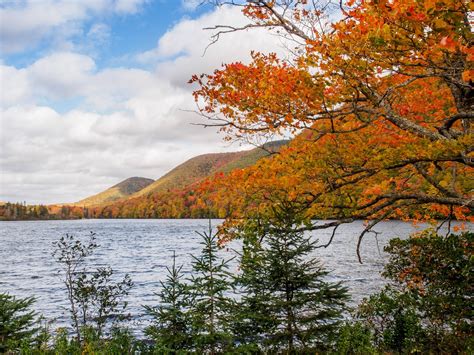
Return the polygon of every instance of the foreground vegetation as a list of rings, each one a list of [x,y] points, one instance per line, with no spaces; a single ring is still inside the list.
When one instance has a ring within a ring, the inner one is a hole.
[[[69,235],[61,238],[55,243],[54,258],[61,266],[69,307],[71,323],[69,328],[52,331],[40,316],[33,312],[34,298],[20,299],[8,294],[0,293],[0,352],[30,354],[87,354],[248,353],[275,353],[294,354],[317,353],[361,354],[392,353],[468,353],[474,351],[472,315],[474,233],[451,234],[444,236],[428,231],[412,236],[407,240],[393,239],[385,249],[391,255],[383,273],[389,282],[384,289],[364,300],[356,309],[351,310],[345,305],[349,295],[342,283],[327,282],[328,272],[313,257],[316,245],[301,229],[301,217],[290,207],[281,206],[273,220],[248,222],[246,226],[238,231],[243,240],[242,250],[239,254],[239,273],[233,274],[228,271],[229,260],[219,258],[216,234],[211,230],[201,234],[203,248],[199,256],[193,256],[192,275],[186,278],[174,259],[157,297],[157,306],[144,308],[144,314],[152,322],[146,327],[143,337],[137,338],[129,327],[125,298],[133,285],[128,275],[119,280],[108,266],[92,270],[87,265],[87,258],[98,248],[93,233],[86,242]]]

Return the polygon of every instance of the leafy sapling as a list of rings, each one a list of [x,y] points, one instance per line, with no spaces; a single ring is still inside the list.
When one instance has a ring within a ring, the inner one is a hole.
[[[95,270],[88,269],[87,260],[99,246],[96,242],[95,233],[91,232],[87,242],[83,242],[72,235],[67,234],[54,243],[54,248],[53,256],[60,265],[64,283],[66,287],[72,324],[78,343],[82,345],[82,329],[93,330],[98,338],[102,336],[108,322],[120,320],[126,318],[125,310],[127,303],[122,299],[127,296],[133,284],[128,274],[116,283],[113,277],[114,271],[108,266],[100,267]]]

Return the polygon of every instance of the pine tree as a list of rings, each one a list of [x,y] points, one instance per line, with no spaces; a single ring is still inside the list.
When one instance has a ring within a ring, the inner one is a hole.
[[[257,225],[249,221],[246,228],[242,251],[240,258],[240,273],[235,276],[234,280],[237,297],[236,305],[233,310],[232,329],[238,349],[243,352],[257,353],[261,349],[266,347],[269,335],[275,330],[276,322],[272,314],[268,314],[268,300],[270,296],[270,291],[268,285],[269,276],[268,270],[265,266],[265,258],[263,246],[260,240]]]
[[[303,225],[303,219],[296,208],[289,203],[281,203],[274,211],[272,220],[259,227],[252,227],[244,232],[244,238],[250,235],[253,246],[245,245],[242,260],[242,275],[237,279],[242,293],[241,307],[243,311],[237,319],[240,324],[240,337],[245,341],[255,338],[256,343],[260,342],[267,350],[286,353],[305,352],[324,350],[331,343],[345,308],[345,303],[348,298],[347,289],[340,284],[324,281],[328,273],[317,259],[309,257],[315,250],[315,241],[297,229]],[[247,329],[241,325],[243,320],[247,321]]]
[[[31,309],[35,299],[31,297],[29,298],[17,298],[7,293],[0,293],[0,353],[14,353],[20,349],[22,345],[28,345],[32,344],[40,329],[38,325],[40,320],[36,312]]]
[[[145,332],[149,336],[156,342],[156,349],[165,353],[188,349],[191,345],[190,340],[191,322],[189,311],[189,307],[191,299],[190,287],[182,281],[183,275],[182,270],[182,266],[176,266],[176,256],[173,252],[173,263],[171,268],[167,268],[168,274],[165,281],[161,282],[162,290],[158,295],[160,299],[160,305],[155,307],[144,306],[148,315],[153,316],[154,324],[148,327]]]
[[[203,249],[199,257],[193,256],[193,275],[191,281],[192,285],[193,299],[192,305],[190,310],[193,320],[193,341],[196,351],[203,353],[207,353],[214,354],[224,350],[230,346],[232,342],[232,337],[228,330],[229,319],[229,315],[232,308],[233,300],[226,295],[231,289],[231,283],[229,280],[228,264],[230,260],[224,261],[217,256],[218,249],[217,240],[217,235],[213,233],[210,222],[209,225],[209,232],[198,233],[202,238]]]

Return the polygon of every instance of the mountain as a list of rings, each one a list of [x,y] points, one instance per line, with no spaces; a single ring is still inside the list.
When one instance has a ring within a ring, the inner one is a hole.
[[[101,193],[78,202],[75,206],[91,207],[87,212],[88,218],[208,218],[210,211],[204,200],[205,196],[195,188],[202,182],[218,173],[228,173],[233,170],[246,168],[254,164],[260,159],[280,150],[288,141],[283,140],[265,144],[264,146],[245,151],[204,154],[190,159],[176,167],[155,181],[148,179],[145,185],[136,188],[135,192],[131,189],[126,189],[126,194],[122,189],[128,185],[129,179]]]
[[[221,211],[213,208],[208,203],[205,191],[200,190],[200,183],[214,178],[215,174],[222,173],[226,174],[236,169],[242,169],[253,165],[260,159],[278,151],[289,142],[282,140],[269,143],[257,148],[245,151],[225,153],[214,153],[201,155],[188,160],[170,171],[156,181],[140,177],[131,177],[115,185],[104,191],[71,204],[60,204],[45,206],[26,206],[22,204],[4,205],[0,201],[0,219],[12,220],[31,219],[66,219],[89,218],[207,218],[211,216],[222,216]]]
[[[154,182],[155,180],[141,177],[131,177],[115,185],[104,191],[92,196],[86,198],[75,203],[73,205],[88,207],[95,206],[112,203],[116,201],[121,199],[126,198],[139,191],[145,188]]]
[[[285,140],[280,140],[246,151],[223,153],[214,153],[201,155],[190,159],[173,169],[157,180],[143,189],[130,196],[130,198],[145,196],[154,193],[183,188],[189,185],[200,181],[219,172],[227,173],[235,169],[241,169],[253,165],[261,158],[279,150],[281,146],[285,145],[289,142]]]

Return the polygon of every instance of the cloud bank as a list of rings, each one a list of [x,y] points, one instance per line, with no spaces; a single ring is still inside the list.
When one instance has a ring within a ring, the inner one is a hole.
[[[195,108],[191,93],[193,88],[186,83],[193,73],[210,72],[224,63],[239,60],[248,62],[250,51],[255,48],[268,52],[281,50],[282,45],[277,37],[259,31],[231,33],[207,49],[211,33],[202,28],[221,23],[241,25],[245,20],[236,8],[220,7],[195,19],[185,18],[177,23],[158,39],[155,47],[134,55],[136,65],[101,68],[92,55],[66,49],[56,49],[43,55],[26,67],[17,67],[0,62],[0,128],[0,169],[0,200],[39,203],[73,202],[102,190],[130,176],[142,176],[156,179],[175,166],[195,155],[216,151],[237,150],[236,146],[228,147],[214,130],[190,124],[202,122],[200,117],[187,111]],[[95,16],[106,8],[118,13],[137,12],[143,1],[130,1],[95,0],[79,2],[60,1],[54,11],[48,11],[51,2],[41,2],[43,9],[38,9],[38,2],[29,2],[20,7],[1,11],[1,19],[9,18],[7,25],[2,20],[1,37],[6,51],[15,51],[42,40],[59,28],[73,28],[88,16]],[[107,26],[98,24],[85,35],[107,42],[111,32]],[[13,26],[14,21],[20,21],[21,25]],[[18,19],[25,15],[24,22]]]

